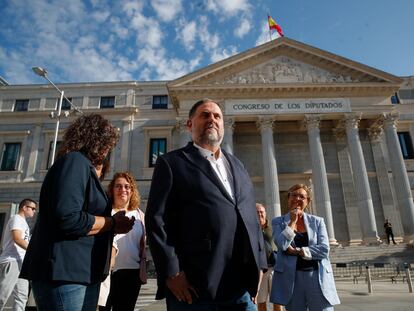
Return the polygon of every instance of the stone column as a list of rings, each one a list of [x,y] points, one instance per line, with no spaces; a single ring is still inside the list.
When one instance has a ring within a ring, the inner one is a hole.
[[[382,143],[383,124],[382,120],[377,120],[369,127],[368,131],[375,165],[378,184],[379,187],[383,213],[385,219],[388,219],[392,223],[395,239],[400,240],[403,234],[400,218],[393,198],[392,187],[384,157],[384,151]]]
[[[122,171],[127,171],[129,167],[130,150],[130,146],[132,127],[133,121],[131,116],[131,119],[126,121],[122,121],[121,135],[120,140],[120,158],[119,165],[116,169]]]
[[[336,139],[337,153],[343,196],[348,229],[349,241],[349,245],[358,245],[362,244],[362,235],[357,202],[355,196],[355,190],[351,162],[348,148],[346,140],[346,136],[345,127],[337,126],[333,131],[334,136]]]
[[[28,158],[28,163],[24,180],[24,182],[34,181],[34,175],[36,171],[36,166],[39,150],[38,152],[40,142],[41,134],[41,124],[36,124],[35,127],[31,144],[30,151]]]
[[[223,140],[222,145],[221,145],[224,150],[231,154],[234,154],[233,147],[233,136],[235,125],[235,121],[233,117],[226,117],[224,121],[224,136]]]
[[[179,136],[178,145],[176,145],[176,147],[177,149],[183,147],[187,145],[187,143],[191,141],[190,133],[189,133],[187,125],[187,120],[179,117],[177,118],[176,119],[176,129],[178,130]]]
[[[333,221],[331,204],[326,170],[319,129],[320,119],[319,115],[305,115],[305,121],[304,123],[307,129],[312,166],[312,172],[314,188],[314,198],[318,213],[324,218],[326,225],[330,245],[338,245],[337,241],[335,238]]]
[[[354,114],[348,114],[345,121],[348,144],[350,152],[354,178],[356,194],[358,203],[361,226],[363,234],[363,240],[365,244],[374,244],[381,243],[377,233],[377,229],[371,193],[367,172],[358,130],[360,117]]]
[[[409,131],[411,139],[412,144],[414,147],[414,123],[412,123],[411,125],[410,123]]]
[[[406,242],[414,242],[414,204],[409,181],[397,134],[396,127],[396,123],[398,118],[398,114],[386,114],[384,117],[384,127],[389,154],[390,164],[394,181],[395,189],[403,228],[405,236],[404,238]]]
[[[268,218],[271,219],[282,214],[281,213],[278,177],[274,143],[273,136],[273,120],[268,117],[259,117],[257,125],[260,130],[261,134],[262,149],[263,159],[264,179],[265,193],[265,202],[268,212]]]

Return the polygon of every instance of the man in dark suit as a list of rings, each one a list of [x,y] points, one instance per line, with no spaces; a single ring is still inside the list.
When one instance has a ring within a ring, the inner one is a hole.
[[[192,136],[193,141],[183,148],[171,152],[158,158],[153,177],[145,217],[148,239],[158,277],[157,299],[167,297],[167,310],[256,310],[254,303],[261,272],[267,268],[261,230],[256,213],[253,188],[249,175],[240,161],[220,148],[224,132],[222,111],[217,103],[209,99],[204,99],[194,104],[189,113],[187,124]]]

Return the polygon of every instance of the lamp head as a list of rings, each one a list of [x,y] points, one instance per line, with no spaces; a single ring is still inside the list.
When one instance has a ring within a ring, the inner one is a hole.
[[[47,70],[41,67],[32,67],[32,70],[38,75],[44,77],[46,77],[47,73]]]

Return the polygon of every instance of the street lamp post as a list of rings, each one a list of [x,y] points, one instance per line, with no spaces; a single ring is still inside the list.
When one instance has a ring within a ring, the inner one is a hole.
[[[60,93],[60,99],[56,110],[56,116],[52,111],[51,116],[52,118],[56,118],[56,123],[53,143],[52,148],[52,152],[50,160],[50,164],[49,167],[53,165],[55,157],[57,142],[58,138],[58,134],[60,123],[61,112],[63,100],[65,98],[66,100],[76,112],[82,113],[82,111],[77,107],[64,95],[64,91],[59,89],[52,81],[48,78],[46,69],[45,69],[41,67],[32,67],[32,69],[36,74],[45,78],[49,83],[53,85],[56,90]],[[65,112],[65,117],[66,117],[70,114],[66,112]]]

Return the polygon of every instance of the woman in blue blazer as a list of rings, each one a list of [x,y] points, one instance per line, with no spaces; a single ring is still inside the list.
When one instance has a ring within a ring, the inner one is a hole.
[[[102,164],[107,155],[115,146],[118,136],[116,129],[105,119],[98,114],[82,116],[73,122],[65,132],[58,159],[49,170],[43,182],[40,195],[38,218],[22,266],[20,277],[30,280],[38,310],[69,310],[96,311],[100,283],[108,271],[113,232],[122,233],[130,230],[134,222],[123,214],[111,216],[111,206],[94,168]]]
[[[323,218],[311,215],[303,212],[310,202],[310,190],[305,184],[296,184],[288,190],[288,201],[289,213],[272,220],[273,237],[278,249],[276,264],[274,270],[272,289],[270,301],[274,303],[284,305],[288,311],[310,311],[333,310],[333,306],[340,303],[336,290],[331,265],[329,259],[329,246],[327,233]]]

